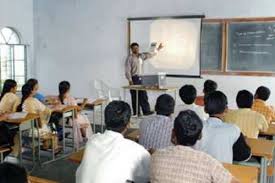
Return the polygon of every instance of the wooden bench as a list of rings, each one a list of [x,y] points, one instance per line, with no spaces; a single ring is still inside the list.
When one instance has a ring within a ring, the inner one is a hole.
[[[1,148],[0,146],[0,162],[1,164],[4,160],[4,153],[10,151],[10,149],[8,148]]]
[[[49,180],[36,177],[30,176],[28,176],[28,179],[29,183],[59,183],[54,181]]]

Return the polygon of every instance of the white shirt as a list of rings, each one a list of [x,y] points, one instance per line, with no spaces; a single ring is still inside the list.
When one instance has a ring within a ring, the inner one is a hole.
[[[138,183],[149,182],[149,177],[150,155],[146,149],[141,146],[133,141],[126,139],[119,133],[107,130],[102,134],[96,134],[91,137],[87,143],[83,159],[81,164],[78,168],[76,174],[76,183],[124,183],[128,180]]]
[[[204,111],[204,107],[200,106],[197,105],[193,103],[194,104],[181,104],[177,106],[176,107],[174,115],[174,117],[178,117],[177,116],[181,111],[190,110],[194,111],[203,121],[206,121],[207,120],[209,116]]]
[[[221,162],[226,163],[232,163],[233,159],[233,147],[234,143],[238,140],[239,137],[241,132],[240,130],[236,125],[225,123],[221,120],[217,118],[210,117],[204,124],[202,132],[202,139],[195,144],[195,149],[203,151],[210,155]]]

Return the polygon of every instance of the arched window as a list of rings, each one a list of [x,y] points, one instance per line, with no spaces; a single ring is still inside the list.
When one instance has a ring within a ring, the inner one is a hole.
[[[26,45],[21,44],[20,36],[19,35],[13,28],[5,27],[0,30],[0,76],[1,86],[6,79],[14,79],[17,81],[18,85],[18,89],[21,89],[21,86],[25,83],[26,79],[26,62],[27,64],[26,57]]]

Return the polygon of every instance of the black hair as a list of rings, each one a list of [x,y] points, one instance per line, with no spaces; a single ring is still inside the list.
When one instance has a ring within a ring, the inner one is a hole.
[[[31,94],[33,90],[33,87],[32,86],[28,84],[24,84],[22,87],[21,94],[22,92],[22,97],[20,105],[17,107],[17,111],[19,112],[22,111],[22,107],[24,102]]]
[[[14,164],[5,162],[0,164],[0,182],[3,183],[26,183],[28,182],[27,177],[27,173],[25,169],[24,168]]]
[[[139,47],[139,44],[135,42],[131,43],[130,47],[131,49],[135,46]]]
[[[33,78],[29,79],[28,79],[26,83],[27,84],[29,84],[32,88],[36,87],[34,86],[38,84],[38,80]]]
[[[109,131],[110,130],[117,132],[122,132],[127,126],[130,121],[131,113],[131,109],[128,103],[127,103],[123,101],[113,101],[107,105],[105,109],[105,121],[106,127]]]
[[[251,108],[253,104],[253,94],[247,90],[242,90],[238,92],[236,99],[237,106],[240,108]]]
[[[63,81],[59,83],[59,96],[58,96],[61,103],[64,104],[64,99],[65,95],[68,91],[70,88],[70,83],[67,81]]]
[[[179,113],[174,122],[174,132],[177,139],[177,143],[180,145],[188,146],[192,146],[196,144],[197,140],[199,140],[203,128],[203,124],[201,119],[199,117],[194,111],[190,110],[186,110]]]
[[[5,94],[11,91],[11,89],[17,86],[17,82],[16,81],[11,79],[6,79],[8,80],[5,80],[1,94],[0,98],[0,102],[1,101]]]
[[[205,112],[209,114],[211,116],[218,114],[222,114],[227,108],[227,105],[228,103],[226,95],[223,92],[219,91],[215,91],[211,93],[204,98],[205,106]]]
[[[162,94],[164,95],[160,95],[157,99],[156,103],[155,108],[156,113],[159,115],[169,116],[174,113],[175,104],[175,100],[171,96],[167,94]]]
[[[269,99],[271,93],[270,89],[264,86],[260,86],[256,91],[255,94],[255,98],[260,99],[266,101]]]
[[[218,87],[216,82],[212,80],[206,80],[204,83],[204,87],[203,91],[205,95],[207,95],[217,90],[217,86]]]
[[[186,104],[193,104],[197,96],[197,92],[196,88],[192,85],[185,85],[179,90],[179,94],[182,101]]]

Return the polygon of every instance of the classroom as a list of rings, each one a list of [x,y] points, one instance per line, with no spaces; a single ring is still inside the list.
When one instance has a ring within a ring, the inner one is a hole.
[[[236,1],[224,0],[130,0],[0,0],[0,183],[207,183],[275,183],[275,5],[275,1],[243,0]]]

